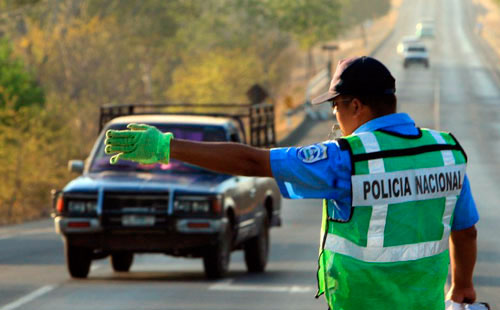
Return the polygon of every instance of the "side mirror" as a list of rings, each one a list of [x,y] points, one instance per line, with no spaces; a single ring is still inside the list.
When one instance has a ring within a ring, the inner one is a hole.
[[[52,214],[56,214],[55,213],[57,210],[57,204],[58,198],[62,195],[62,191],[60,190],[53,189],[51,190],[52,206]]]
[[[70,160],[68,163],[68,169],[70,172],[83,173],[84,167],[84,161],[80,160]]]
[[[230,136],[230,141],[233,142],[241,142],[239,135],[236,133],[231,133]]]

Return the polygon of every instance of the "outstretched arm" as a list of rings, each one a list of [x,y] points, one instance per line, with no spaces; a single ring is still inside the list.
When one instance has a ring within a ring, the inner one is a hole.
[[[170,157],[176,159],[192,164],[211,170],[219,172],[237,175],[273,177],[270,165],[270,157],[269,150],[257,148],[242,144],[226,142],[199,142],[177,139],[172,139]]]
[[[228,174],[252,176],[263,176],[272,177],[272,172],[270,166],[270,150],[261,149],[242,144],[227,142],[199,142],[175,139],[171,133],[163,133],[153,126],[142,124],[128,124],[129,130],[110,130],[106,131],[105,150],[106,154],[115,154],[110,159],[110,164],[115,164],[119,159],[136,161],[144,164],[159,163],[168,163],[170,158],[173,158],[211,170]]]
[[[472,227],[462,230],[452,231],[450,238],[450,248],[451,270],[452,281],[450,290],[447,295],[447,299],[450,299],[458,303],[473,303],[476,299],[476,295],[472,280],[474,266],[476,261],[477,251],[477,231],[474,225]]]

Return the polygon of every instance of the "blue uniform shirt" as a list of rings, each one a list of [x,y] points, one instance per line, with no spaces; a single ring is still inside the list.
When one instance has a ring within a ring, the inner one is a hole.
[[[350,214],[351,198],[351,162],[349,152],[345,150],[341,150],[335,141],[326,141],[318,144],[313,147],[302,147],[276,148],[271,150],[270,157],[272,173],[278,184],[283,197],[292,199],[311,198],[329,199],[334,200],[334,217],[341,220],[347,220]],[[381,129],[406,135],[419,134],[414,122],[406,113],[396,113],[374,119],[360,126],[354,133],[370,132]],[[480,219],[472,196],[468,178],[465,174],[463,187],[454,212],[452,230],[461,230],[471,227]]]

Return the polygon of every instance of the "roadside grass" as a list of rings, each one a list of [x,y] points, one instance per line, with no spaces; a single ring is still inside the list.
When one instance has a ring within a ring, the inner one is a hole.
[[[478,15],[477,22],[475,32],[482,36],[486,41],[493,49],[500,58],[500,0],[473,0],[474,4],[483,7],[482,14]]]

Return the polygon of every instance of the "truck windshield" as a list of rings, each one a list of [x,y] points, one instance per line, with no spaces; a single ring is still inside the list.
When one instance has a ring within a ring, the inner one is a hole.
[[[104,138],[98,141],[99,145],[97,151],[92,159],[90,172],[115,171],[139,171],[157,173],[172,173],[179,174],[202,173],[212,173],[211,171],[173,159],[171,159],[169,164],[142,164],[125,160],[120,160],[116,165],[112,165],[108,162],[111,156],[104,153]],[[213,126],[182,125],[168,124],[151,124],[163,132],[172,132],[175,138],[196,141],[227,141],[225,130],[221,127]],[[127,129],[125,124],[115,124],[106,129],[124,130]]]

